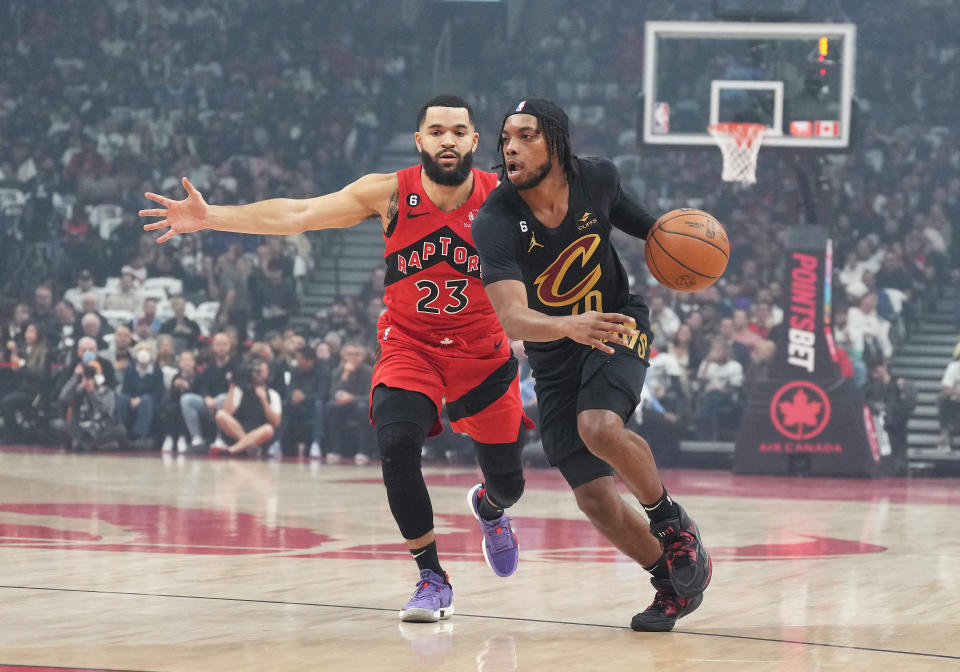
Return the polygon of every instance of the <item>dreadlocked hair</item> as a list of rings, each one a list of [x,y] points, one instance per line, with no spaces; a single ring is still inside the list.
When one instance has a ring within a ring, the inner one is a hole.
[[[550,155],[555,156],[561,165],[568,183],[572,182],[577,173],[576,165],[574,161],[568,129],[547,116],[538,116],[538,132],[543,134]],[[492,168],[499,169],[500,181],[507,181],[507,170],[503,155],[504,140],[502,133],[497,146],[500,163]]]

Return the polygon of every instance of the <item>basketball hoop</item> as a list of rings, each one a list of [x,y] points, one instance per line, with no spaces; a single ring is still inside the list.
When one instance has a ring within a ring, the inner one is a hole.
[[[723,158],[722,180],[747,184],[754,184],[756,180],[756,170],[759,150],[762,142],[763,135],[767,128],[764,124],[748,123],[720,123],[708,125],[708,130],[717,143],[721,150]]]

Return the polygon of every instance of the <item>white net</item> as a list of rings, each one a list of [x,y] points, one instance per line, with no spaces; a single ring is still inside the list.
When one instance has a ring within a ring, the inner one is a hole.
[[[762,124],[744,123],[721,123],[710,125],[708,129],[722,151],[723,162],[722,179],[727,181],[753,185],[756,181],[756,170],[759,151],[766,126]]]

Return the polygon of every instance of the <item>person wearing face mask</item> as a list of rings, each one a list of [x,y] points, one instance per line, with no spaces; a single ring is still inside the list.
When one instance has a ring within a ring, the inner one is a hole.
[[[134,365],[125,369],[117,406],[117,414],[120,421],[129,431],[132,439],[133,447],[139,450],[148,450],[154,448],[154,442],[150,435],[153,427],[155,415],[163,395],[164,388],[162,374],[159,368],[154,365],[154,354],[151,346],[139,343],[134,349]]]
[[[107,386],[115,390],[118,383],[117,375],[114,367],[110,360],[98,354],[97,341],[91,337],[83,336],[77,342],[76,349],[72,354],[66,366],[62,368],[54,377],[54,390],[60,391],[67,383],[71,375],[80,375],[83,364],[97,362],[98,366]]]
[[[70,377],[60,394],[60,401],[67,410],[65,417],[54,424],[61,435],[68,449],[83,449],[87,450],[124,447],[126,443],[126,433],[123,425],[119,423],[116,417],[116,393],[106,382],[98,361],[94,360],[78,366],[78,372]]]

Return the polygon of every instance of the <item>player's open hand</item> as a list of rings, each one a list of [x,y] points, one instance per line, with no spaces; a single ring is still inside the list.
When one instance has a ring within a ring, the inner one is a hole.
[[[608,354],[613,354],[614,350],[606,341],[627,345],[636,334],[635,328],[636,324],[634,318],[627,315],[616,313],[604,313],[589,311],[581,314],[570,316],[566,333],[567,337],[575,341],[598,349]]]
[[[144,225],[143,230],[148,231],[167,229],[157,240],[158,244],[168,241],[178,234],[189,233],[205,229],[208,207],[199,191],[184,177],[182,183],[187,193],[187,198],[178,201],[150,192],[145,193],[146,198],[165,207],[161,208],[139,210],[139,217],[164,217],[164,219]]]

